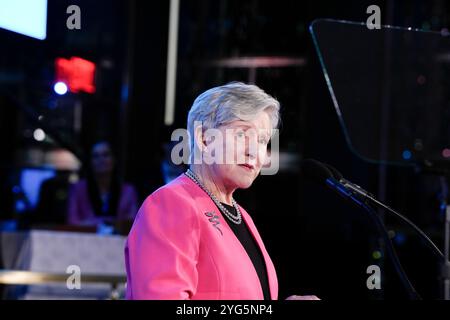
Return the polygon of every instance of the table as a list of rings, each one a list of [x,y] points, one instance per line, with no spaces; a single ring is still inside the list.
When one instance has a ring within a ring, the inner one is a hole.
[[[109,298],[112,286],[107,283],[83,283],[83,274],[87,280],[90,275],[121,277],[125,279],[124,249],[126,237],[114,235],[102,235],[87,233],[52,231],[38,230],[34,230],[26,232],[0,232],[0,256],[3,263],[3,269],[32,271],[38,273],[67,274],[68,278],[73,272],[74,268],[79,270],[81,275],[81,289],[69,289],[66,283],[54,283],[48,284],[8,287],[5,298],[16,299],[104,299]],[[117,289],[122,297],[124,292],[124,284]]]

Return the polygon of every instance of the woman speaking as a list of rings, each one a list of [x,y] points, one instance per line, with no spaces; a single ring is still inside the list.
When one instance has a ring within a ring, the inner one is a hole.
[[[223,86],[213,88],[201,94],[194,102],[189,113],[187,127],[190,139],[190,167],[185,173],[153,193],[145,200],[138,213],[128,237],[125,252],[127,276],[127,299],[174,299],[269,300],[278,298],[278,284],[274,266],[259,234],[250,216],[233,198],[233,191],[250,187],[267,159],[267,147],[272,133],[279,123],[279,102],[256,86],[239,83],[230,83]]]

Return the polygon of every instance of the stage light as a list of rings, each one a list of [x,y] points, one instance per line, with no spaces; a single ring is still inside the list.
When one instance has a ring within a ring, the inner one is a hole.
[[[411,151],[407,150],[404,150],[402,154],[403,159],[405,160],[409,160],[411,159],[412,155]]]
[[[68,88],[69,92],[76,93],[83,92],[91,94],[95,93],[96,89],[95,82],[95,76],[96,66],[93,62],[83,59],[79,57],[71,57],[70,59],[60,58],[56,58],[55,63],[55,67],[56,75],[55,82],[64,82]]]
[[[378,260],[382,258],[382,253],[379,251],[377,250],[372,253],[372,258],[376,260]]]
[[[67,85],[63,82],[56,82],[54,86],[54,91],[59,95],[63,95],[67,93],[68,89]]]
[[[450,149],[446,148],[442,151],[442,156],[445,158],[450,158]]]
[[[39,128],[34,131],[33,136],[35,140],[40,142],[45,140],[46,136],[45,132],[41,129]]]
[[[407,240],[406,235],[402,234],[404,233],[397,232],[396,235],[395,239],[394,237],[394,242],[399,245],[401,245],[405,244],[406,240]]]

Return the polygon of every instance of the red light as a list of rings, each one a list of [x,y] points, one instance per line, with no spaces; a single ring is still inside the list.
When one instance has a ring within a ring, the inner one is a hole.
[[[56,75],[56,82],[62,81],[67,84],[70,92],[77,93],[81,91],[88,93],[94,93],[96,89],[94,82],[94,78],[96,66],[93,62],[77,57],[71,57],[70,59],[60,58],[55,59]]]

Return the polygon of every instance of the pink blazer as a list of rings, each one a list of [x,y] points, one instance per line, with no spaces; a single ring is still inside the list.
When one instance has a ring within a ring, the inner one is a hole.
[[[68,205],[67,223],[74,225],[85,225],[96,224],[98,219],[95,214],[94,210],[89,199],[87,181],[85,180],[80,180],[79,182],[71,186],[69,194]],[[120,220],[127,220],[125,219],[133,220],[135,216],[138,206],[137,194],[133,186],[129,184],[123,184],[118,205],[118,210],[116,218]]]
[[[140,208],[128,237],[125,249],[125,259],[127,275],[127,299],[163,299],[167,300],[178,299],[262,300],[264,297],[258,276],[250,258],[214,203],[203,190],[183,174],[148,197]],[[271,297],[274,301],[278,296],[278,284],[275,269],[258,232],[252,220],[246,211],[240,208],[245,222],[249,228],[261,250],[266,264]]]

